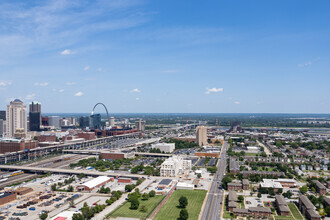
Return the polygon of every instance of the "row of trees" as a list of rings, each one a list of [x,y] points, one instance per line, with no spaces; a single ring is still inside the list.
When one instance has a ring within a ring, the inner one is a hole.
[[[134,188],[142,183],[145,179],[143,178],[139,179],[138,179],[136,183],[137,184],[129,184],[125,186],[125,192],[131,192]]]
[[[137,187],[134,192],[129,194],[128,195],[128,202],[130,202],[130,209],[138,210],[137,209],[139,208],[140,204],[140,203],[139,199],[146,200],[147,200],[151,197],[153,197],[157,194],[153,190],[148,193],[143,193],[142,195]],[[141,206],[140,209],[141,212],[147,212],[148,210],[149,209],[145,206]]]
[[[112,195],[110,198],[106,200],[106,204],[98,204],[94,206],[88,206],[86,202],[84,204],[82,208],[81,209],[81,213],[77,213],[73,214],[72,219],[73,220],[84,220],[93,218],[95,214],[100,212],[104,210],[105,208],[113,203],[119,199],[122,195],[123,194],[119,191],[114,191],[111,193]]]

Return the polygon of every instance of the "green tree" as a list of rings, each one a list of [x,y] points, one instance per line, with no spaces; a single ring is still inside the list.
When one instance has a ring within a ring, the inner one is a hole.
[[[41,220],[46,220],[48,216],[49,215],[45,212],[44,212],[40,214],[39,217]]]
[[[149,194],[147,193],[143,193],[142,196],[142,200],[148,200],[149,198]]]
[[[135,197],[131,199],[131,204],[130,208],[133,209],[137,210],[139,208],[139,204],[140,204],[138,200],[139,199]]]
[[[72,220],[84,220],[84,216],[80,213],[75,213],[74,215],[73,213]]]
[[[258,193],[257,196],[259,198],[263,197],[262,196],[261,193]]]
[[[181,208],[186,208],[187,204],[188,206],[188,201],[187,197],[183,196],[182,195],[179,199],[179,203]]]
[[[299,188],[299,189],[302,194],[304,194],[308,191],[308,187],[305,185]]]
[[[145,213],[146,211],[147,213],[148,209],[147,207],[143,205],[142,207],[141,205],[140,211]]]
[[[179,220],[187,220],[189,217],[189,215],[186,209],[185,208],[181,210],[180,213]]]
[[[149,197],[154,197],[156,193],[153,189],[152,191],[149,192]]]
[[[240,195],[238,197],[238,201],[241,202],[245,201],[244,200],[244,196]]]
[[[201,174],[197,174],[197,178],[201,178],[202,175]]]
[[[56,183],[52,185],[51,184],[51,189],[52,191],[56,191],[57,188]]]
[[[67,191],[69,192],[73,192],[74,190],[73,186],[69,185]]]

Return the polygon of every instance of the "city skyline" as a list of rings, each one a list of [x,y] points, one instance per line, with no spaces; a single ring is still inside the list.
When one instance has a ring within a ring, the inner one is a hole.
[[[196,1],[185,2],[169,1],[159,2],[143,0],[125,1],[32,1],[28,3],[16,1],[3,1],[0,5],[0,20],[1,24],[0,45],[3,48],[0,53],[0,110],[5,110],[7,105],[14,99],[21,99],[26,105],[35,100],[40,101],[43,105],[43,112],[74,113],[90,112],[95,103],[102,102],[109,108],[109,112],[136,113],[330,113],[329,87],[326,83],[330,80],[329,69],[329,36],[328,25],[330,18],[328,11],[330,3],[326,1],[253,1],[239,1],[225,2],[211,1],[207,4],[200,4]]]

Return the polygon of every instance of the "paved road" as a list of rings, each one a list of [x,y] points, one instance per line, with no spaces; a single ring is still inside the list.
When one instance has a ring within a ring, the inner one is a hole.
[[[267,155],[267,156],[271,156],[272,154],[268,147],[264,144],[257,140],[258,145],[264,148],[264,150]]]
[[[213,220],[220,219],[221,215],[221,210],[223,198],[223,190],[218,188],[220,187],[219,186],[226,171],[226,154],[228,147],[228,143],[226,142],[225,141],[220,155],[218,166],[217,165],[218,170],[213,179],[211,187],[207,195],[207,200],[205,205],[204,208],[201,219],[204,220]]]

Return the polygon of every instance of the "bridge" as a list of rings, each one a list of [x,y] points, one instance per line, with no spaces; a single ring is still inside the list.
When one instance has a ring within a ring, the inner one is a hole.
[[[29,160],[34,158],[41,157],[57,152],[64,150],[75,149],[81,149],[86,148],[97,145],[111,144],[116,142],[116,141],[125,139],[136,138],[140,136],[142,134],[139,132],[135,132],[133,133],[125,134],[121,135],[111,136],[89,140],[77,142],[55,145],[44,147],[40,147],[32,149],[13,152],[7,153],[3,155],[0,155],[0,164],[6,164],[12,162],[16,162],[24,160]]]
[[[86,170],[81,170],[65,169],[53,168],[49,168],[41,167],[43,168],[35,167],[20,166],[8,165],[0,165],[0,170],[12,171],[17,170],[21,170],[27,173],[35,173],[42,174],[51,173],[62,174],[75,175],[84,174],[87,176],[109,176],[117,178],[123,177],[127,178],[138,179],[142,177],[148,177],[145,175],[131,174],[127,174],[111,172],[105,172]],[[161,177],[155,177],[158,178],[163,178]]]
[[[99,155],[101,153],[111,153],[110,151],[102,150],[94,150],[84,149],[80,150],[79,149],[75,150],[63,150],[63,153],[71,154],[75,154],[92,155]],[[146,152],[132,152],[136,155],[134,156],[138,156],[153,157],[167,157],[167,158],[172,156],[172,154],[153,153]]]

